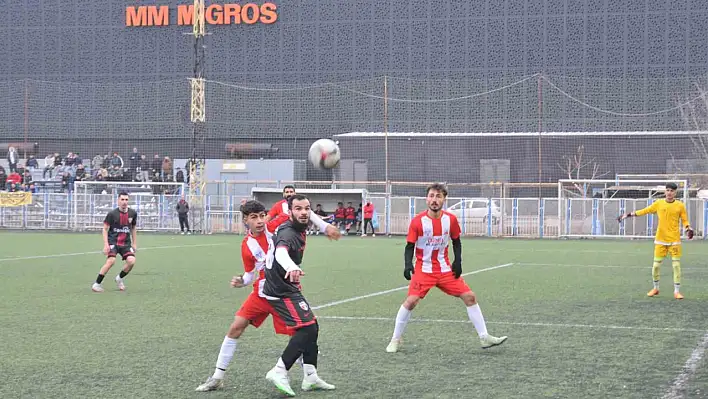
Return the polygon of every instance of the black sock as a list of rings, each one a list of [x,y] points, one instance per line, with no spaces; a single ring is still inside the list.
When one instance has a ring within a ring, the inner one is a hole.
[[[119,274],[119,278],[121,278],[121,279],[125,277],[125,276],[129,273],[123,270],[121,270],[121,272]]]
[[[100,274],[98,274],[96,281],[97,284],[101,284],[105,276],[106,275]]]

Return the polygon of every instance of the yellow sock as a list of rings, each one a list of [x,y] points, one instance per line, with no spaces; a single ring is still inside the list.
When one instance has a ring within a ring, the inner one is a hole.
[[[662,259],[659,259],[655,258],[653,263],[652,270],[652,274],[654,286],[654,288],[658,289],[659,287],[660,270],[660,266],[662,262]]]
[[[676,259],[673,259],[672,262],[673,274],[673,278],[674,282],[675,292],[679,292],[680,285],[681,281],[681,267],[680,260]]]

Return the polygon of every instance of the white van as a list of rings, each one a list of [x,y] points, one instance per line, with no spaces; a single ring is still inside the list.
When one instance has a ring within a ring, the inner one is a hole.
[[[488,215],[488,209],[489,199],[467,199],[459,202],[447,208],[448,212],[453,213],[462,223],[463,215],[463,203],[464,205],[464,220],[479,219],[486,223]],[[499,222],[502,215],[501,210],[497,202],[493,200],[491,204],[491,209],[492,223],[495,224]]]

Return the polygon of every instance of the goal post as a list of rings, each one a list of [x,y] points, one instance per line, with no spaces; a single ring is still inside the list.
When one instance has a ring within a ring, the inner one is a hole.
[[[631,218],[619,223],[616,218],[623,213],[636,211],[650,205],[656,200],[664,197],[665,185],[673,181],[678,187],[676,198],[686,203],[689,198],[689,189],[687,180],[623,180],[563,179],[558,181],[558,207],[559,237],[579,238],[652,238],[656,230],[657,219],[655,215],[648,215],[644,218]]]
[[[118,195],[122,192],[128,193],[130,197],[129,204],[138,214],[138,229],[146,231],[174,231],[179,229],[178,221],[175,208],[179,200],[186,192],[184,183],[170,182],[79,181],[75,181],[72,196],[72,210],[73,226],[75,230],[80,231],[101,229],[106,213],[117,206]],[[190,209],[190,213],[202,211],[197,209]]]

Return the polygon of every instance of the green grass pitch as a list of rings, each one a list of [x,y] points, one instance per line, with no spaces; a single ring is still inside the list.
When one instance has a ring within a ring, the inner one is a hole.
[[[650,241],[583,241],[463,240],[463,266],[467,282],[477,294],[491,334],[511,337],[503,346],[483,351],[461,302],[434,290],[416,309],[407,330],[402,351],[393,355],[385,352],[405,290],[343,301],[407,285],[402,276],[403,238],[343,238],[339,243],[311,236],[304,260],[304,291],[313,306],[337,303],[315,310],[321,322],[319,374],[338,389],[330,393],[300,393],[301,370],[297,365],[291,371],[291,381],[299,397],[328,398],[555,398],[606,397],[639,398],[660,397],[676,386],[686,398],[708,395],[708,367],[695,359],[706,346],[701,344],[708,327],[708,243],[694,242],[684,245],[682,302],[673,299],[670,261],[664,263],[660,298],[648,298],[652,245]],[[241,339],[222,391],[203,394],[193,390],[211,374],[223,337],[235,311],[251,289],[230,289],[230,276],[243,272],[239,254],[241,237],[140,235],[137,268],[126,278],[127,292],[117,292],[113,279],[119,269],[115,266],[104,283],[105,294],[92,293],[90,287],[103,261],[99,234],[0,233],[0,337],[0,398],[126,398],[275,398],[280,397],[264,378],[286,344],[286,338],[274,335],[270,320],[260,329],[249,328]],[[695,355],[689,371],[683,367]]]

